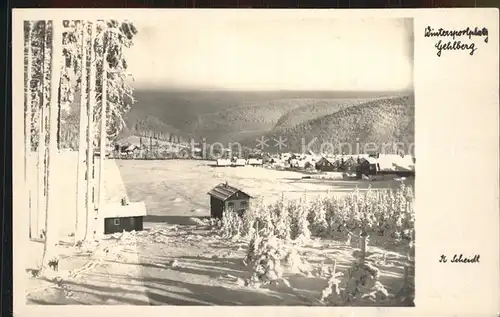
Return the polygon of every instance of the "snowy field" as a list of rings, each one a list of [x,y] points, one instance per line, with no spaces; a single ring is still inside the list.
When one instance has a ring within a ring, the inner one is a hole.
[[[213,186],[226,181],[231,185],[238,187],[255,197],[260,197],[270,203],[283,196],[289,199],[300,198],[306,193],[308,199],[318,195],[344,195],[356,188],[366,190],[370,184],[374,188],[396,187],[400,183],[393,180],[369,181],[338,181],[299,179],[304,175],[297,172],[278,171],[257,167],[224,168],[207,166],[208,162],[179,160],[161,161],[118,160],[105,169],[116,178],[107,184],[107,193],[116,199],[126,192],[131,201],[145,201],[148,211],[143,232],[117,234],[99,242],[90,243],[78,248],[68,245],[61,246],[60,272],[49,272],[37,278],[31,278],[27,292],[27,304],[154,305],[320,305],[321,292],[327,284],[327,277],[322,275],[321,269],[332,265],[335,258],[339,272],[345,272],[354,260],[352,252],[356,245],[355,239],[347,245],[343,238],[316,240],[299,248],[299,254],[305,260],[300,274],[293,268],[285,268],[284,274],[290,285],[269,286],[258,288],[244,286],[242,282],[252,274],[243,262],[249,242],[243,239],[227,240],[220,237],[208,227],[207,221],[196,218],[209,215],[209,198],[207,193]],[[380,270],[380,280],[390,292],[396,292],[403,284],[403,266],[407,261],[408,245],[388,240],[373,238],[368,251]]]
[[[285,199],[299,199],[305,195],[309,200],[321,195],[346,195],[357,187],[361,191],[367,190],[370,185],[372,189],[396,188],[401,183],[388,176],[387,180],[371,181],[337,180],[301,179],[305,174],[292,171],[282,171],[261,167],[212,167],[213,162],[207,161],[181,160],[160,160],[156,161],[142,160],[116,160],[128,195],[131,201],[145,201],[149,215],[196,216],[204,216],[209,215],[209,199],[207,192],[220,183],[227,182],[231,185],[244,191],[256,199],[262,198],[265,203],[273,203],[283,195]],[[413,180],[409,180],[408,185],[413,185]]]

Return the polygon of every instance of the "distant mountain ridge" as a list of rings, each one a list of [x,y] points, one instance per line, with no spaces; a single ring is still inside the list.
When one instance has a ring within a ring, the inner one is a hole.
[[[374,100],[344,108],[330,114],[318,117],[295,125],[277,129],[263,136],[268,139],[286,139],[286,147],[282,151],[290,150],[296,152],[300,152],[307,149],[317,152],[329,152],[354,154],[358,151],[365,153],[368,151],[390,153],[396,153],[398,149],[410,154],[414,149],[414,100],[412,96]],[[270,146],[269,151],[279,151],[279,148]],[[248,144],[252,143],[248,139]]]
[[[281,135],[289,140],[290,149],[299,150],[301,137],[312,139],[314,135],[320,140],[339,140],[339,142],[352,142],[358,140],[365,142],[398,141],[413,142],[414,126],[414,100],[412,92],[392,93],[284,92],[167,92],[136,91],[134,95],[137,101],[125,119],[127,126],[120,136],[140,135],[141,131],[150,130],[167,138],[172,134],[182,140],[206,138],[209,143],[216,142],[239,142],[250,147],[255,147],[255,138],[263,136]]]

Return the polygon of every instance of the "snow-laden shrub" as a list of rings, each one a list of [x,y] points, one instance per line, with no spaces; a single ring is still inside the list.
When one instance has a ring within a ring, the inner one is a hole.
[[[274,233],[274,222],[272,210],[272,206],[268,206],[263,203],[262,198],[256,202],[258,203],[253,204],[253,209],[255,214],[253,226],[251,231],[257,231],[261,234],[267,235]]]
[[[240,216],[235,212],[231,209],[228,208],[223,211],[222,224],[220,231],[221,236],[225,238],[232,238],[241,235],[242,220]]]
[[[275,214],[274,233],[276,237],[287,241],[291,239],[291,218],[290,214],[289,209],[284,203],[283,198],[275,205],[274,211],[275,209]]]
[[[361,231],[366,233],[370,233],[374,232],[377,228],[377,220],[374,212],[377,201],[376,194],[369,188],[364,195],[362,195],[358,201],[359,201],[361,217],[361,223],[359,227]]]
[[[214,218],[210,218],[209,223],[209,227],[210,225],[211,230],[220,230],[221,226],[222,228],[222,223],[221,219]]]
[[[336,272],[336,261],[334,261],[333,268],[330,274],[330,278],[328,279],[327,286],[323,289],[320,301],[324,303],[328,306],[340,306],[344,304],[346,300],[346,295],[345,291],[341,287],[341,282],[342,282],[339,278],[343,276],[343,272]]]
[[[238,220],[235,215],[227,216],[218,224],[212,224],[223,232],[225,237],[231,237],[238,235],[250,237],[257,230],[266,235],[272,234],[281,239],[287,240],[291,239],[300,242],[308,242],[312,236],[324,237],[334,233],[340,233],[348,239],[348,234],[381,235],[398,240],[404,239],[413,241],[415,233],[414,228],[415,215],[413,190],[403,184],[396,190],[375,190],[369,189],[364,193],[356,189],[347,196],[339,197],[328,197],[310,202],[306,202],[305,198],[298,200],[290,200],[285,204],[283,198],[266,207],[260,199]]]
[[[299,226],[300,210],[300,206],[296,201],[290,200],[292,201],[288,201],[288,203],[286,207],[288,215],[289,215],[290,219],[290,235],[291,239],[296,239],[299,233]]]
[[[260,231],[265,235],[270,235],[274,234],[275,229],[274,226],[274,215],[272,207],[272,206],[267,205],[269,206],[262,207],[259,219],[258,230],[262,230]]]
[[[326,214],[325,217],[328,224],[329,230],[331,234],[338,232],[346,233],[347,229],[347,222],[349,211],[347,204],[347,200],[344,198],[334,197],[327,197],[324,201],[324,206]]]
[[[258,286],[268,284],[276,281],[282,278],[283,270],[281,264],[281,258],[283,255],[283,245],[277,237],[271,234],[261,238],[257,233],[250,243],[249,250],[245,263],[251,268],[251,276],[246,283],[248,285]]]
[[[308,274],[310,270],[309,264],[301,257],[299,253],[295,247],[290,247],[286,252],[283,260],[283,264],[287,271],[288,272],[294,274]]]
[[[327,222],[326,213],[325,203],[323,199],[317,198],[310,206],[308,216],[308,220],[310,224],[310,231],[313,236],[322,237],[326,236],[329,232],[329,227]]]
[[[254,235],[256,228],[256,222],[258,218],[259,214],[259,209],[257,204],[257,206],[251,205],[251,206],[243,215],[242,220],[241,231],[241,235],[244,237],[251,237]]]
[[[382,283],[379,282],[380,270],[373,264],[366,260],[366,244],[362,242],[361,252],[355,250],[354,254],[357,259],[348,270],[347,275],[347,280],[345,290],[345,299],[347,303],[361,305],[371,305],[375,304],[380,305],[386,304],[391,300],[388,292]]]
[[[376,190],[369,189],[363,193],[356,189],[348,195],[344,197],[327,197],[324,201],[323,205],[327,226],[330,233],[340,232],[344,234],[351,232],[361,231],[365,233],[372,234],[382,235],[396,239],[406,239],[411,240],[414,235],[414,224],[415,220],[414,203],[414,195],[411,187],[402,184],[398,189]],[[310,216],[311,228],[314,235],[314,217]],[[310,213],[317,213],[321,215],[322,211],[316,207]],[[317,218],[322,219],[322,215]]]
[[[307,218],[308,216],[308,209],[307,209],[302,204],[302,206],[298,208],[297,217],[297,235],[295,239],[297,241],[300,243],[306,243],[310,241],[311,237],[311,232],[309,228],[310,223],[309,222]]]
[[[259,249],[261,246],[262,236],[258,234],[260,233],[257,231],[255,231],[252,236],[249,242],[249,243],[246,256],[243,262],[246,266],[252,265],[254,261],[259,253]]]

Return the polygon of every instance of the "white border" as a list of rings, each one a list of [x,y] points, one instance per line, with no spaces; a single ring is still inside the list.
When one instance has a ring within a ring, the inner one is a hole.
[[[26,306],[22,280],[25,275],[23,261],[23,243],[28,235],[22,210],[23,192],[22,177],[13,177],[14,195],[13,229],[14,235],[14,309],[16,316],[47,314],[51,316],[81,315],[104,316],[115,314],[130,316],[147,313],[160,315],[213,316],[228,314],[239,317],[260,314],[295,316],[334,314],[340,316],[363,315],[388,316],[492,316],[500,313],[499,238],[499,88],[499,18],[498,9],[337,10],[258,10],[206,9],[202,10],[116,9],[14,9],[13,14],[13,175],[22,175],[23,163],[23,75],[22,68],[23,58],[22,21],[29,19],[52,19],[53,17],[79,19],[115,18],[140,19],[148,18],[166,21],[170,19],[201,19],[248,18],[257,21],[266,16],[294,19],[301,18],[371,18],[414,17],[415,49],[414,81],[416,105],[416,148],[419,170],[416,182],[417,201],[416,296],[416,308],[340,308],[262,307],[198,307],[164,306],[150,307],[140,306],[79,306],[76,311],[73,306]],[[459,28],[481,26],[489,28],[489,44],[475,40],[479,48],[473,57],[464,52],[445,53],[440,58],[435,55],[435,39],[423,38],[424,29],[427,25],[446,28]],[[440,253],[481,254],[481,264],[438,264]]]

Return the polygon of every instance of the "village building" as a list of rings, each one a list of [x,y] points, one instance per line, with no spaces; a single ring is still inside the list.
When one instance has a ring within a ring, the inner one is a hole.
[[[140,148],[140,147],[134,144],[133,144],[129,145],[129,146],[125,148],[123,152],[126,152],[124,153],[131,155],[129,154],[133,154],[141,149]]]
[[[210,213],[212,218],[222,218],[224,210],[232,210],[236,212],[241,216],[244,212],[248,211],[250,200],[252,197],[248,194],[235,187],[231,186],[227,183],[222,183],[216,186],[211,190],[207,193],[210,197]]]
[[[244,166],[246,165],[246,161],[245,159],[235,158],[232,162],[232,166],[236,167],[240,166]]]
[[[402,171],[400,172],[410,171],[414,170],[414,166],[413,157],[410,155],[387,154],[386,154],[381,154],[378,159],[382,171]]]
[[[248,158],[247,164],[253,166],[259,166],[263,164],[263,160],[262,159],[254,158],[250,158],[249,160]]]
[[[380,169],[377,159],[370,157],[367,158],[363,157],[364,158],[360,158],[360,163],[357,167],[357,178],[360,179],[362,178],[362,175],[369,176],[373,176],[377,174]]]
[[[316,169],[323,172],[330,172],[337,171],[339,166],[337,162],[333,159],[331,158],[323,157],[317,161],[315,165]]]
[[[143,231],[143,219],[147,214],[145,202],[133,202],[131,203],[106,203],[99,211],[96,218],[97,224],[95,233],[97,237],[108,234],[112,234],[118,232]]]
[[[357,158],[355,159],[354,157],[350,156],[346,158],[342,157],[341,160],[340,170],[347,172],[351,172],[355,170],[358,165]]]
[[[387,154],[381,154],[377,160],[379,164],[380,168],[380,174],[392,174],[397,175],[401,177],[407,177],[415,175],[415,164],[413,158],[413,156],[409,155]]]
[[[216,161],[216,166],[231,166],[232,163],[230,159],[228,159],[218,158]]]

